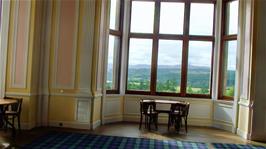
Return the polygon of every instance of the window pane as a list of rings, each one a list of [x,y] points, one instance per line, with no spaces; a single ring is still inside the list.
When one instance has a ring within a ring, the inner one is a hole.
[[[227,41],[225,42],[224,57],[224,73],[223,77],[224,81],[223,95],[226,96],[234,96],[235,79],[236,63],[236,57],[237,45],[237,41],[233,40],[235,41]]]
[[[190,35],[212,35],[213,33],[213,26],[214,8],[214,4],[206,4],[192,3],[191,6],[190,23]]]
[[[146,2],[134,1],[132,2],[131,22],[131,32],[144,33],[151,33],[153,32],[154,18],[154,2]]]
[[[175,3],[167,2],[163,2],[161,3],[160,26],[160,33],[165,34],[183,34],[184,15],[184,3]]]
[[[150,89],[150,80],[151,68],[152,48],[152,40],[150,39],[140,39],[132,38],[131,40],[130,38],[129,55],[128,74],[128,78],[127,89],[130,90],[136,90],[149,91]]]
[[[157,84],[156,89],[157,87],[157,92],[170,92],[179,93],[180,91],[181,70],[182,52],[182,41],[170,40],[159,40],[158,62],[157,79]]]
[[[226,11],[226,35],[231,34],[237,34],[238,24],[238,1],[231,1],[233,2],[228,2],[226,6],[227,10]]]
[[[117,30],[119,30],[120,14],[120,0],[111,0],[110,13],[110,29]]]
[[[108,55],[108,62],[107,71],[106,88],[108,90],[117,90],[118,88],[118,83],[119,63],[119,57],[120,41],[119,37],[114,36],[110,35],[109,34],[109,38]]]
[[[187,93],[198,94],[210,94],[210,89],[211,67],[212,47],[212,42],[198,41],[190,41],[189,44],[188,66],[187,83]]]

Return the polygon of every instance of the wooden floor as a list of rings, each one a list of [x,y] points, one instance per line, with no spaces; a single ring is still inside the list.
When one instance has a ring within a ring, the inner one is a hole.
[[[17,136],[15,140],[10,137],[10,131],[6,133],[2,131],[0,133],[0,143],[2,147],[6,146],[18,148],[23,145],[29,143],[34,139],[49,132],[54,130],[72,132],[89,133],[107,135],[116,136],[137,137],[164,140],[173,140],[173,139],[189,141],[204,142],[208,143],[209,147],[212,148],[211,143],[215,142],[220,143],[228,143],[243,144],[247,144],[262,145],[266,147],[266,144],[252,141],[245,140],[238,136],[229,132],[217,129],[204,127],[189,127],[189,131],[186,135],[185,130],[181,129],[179,134],[175,132],[174,127],[168,131],[166,125],[159,125],[158,131],[153,130],[148,132],[144,127],[140,131],[138,128],[138,124],[134,123],[128,123],[122,122],[124,123],[117,123],[104,125],[99,127],[95,131],[81,130],[74,129],[56,128],[36,128],[32,130],[28,131],[23,131],[17,134]]]

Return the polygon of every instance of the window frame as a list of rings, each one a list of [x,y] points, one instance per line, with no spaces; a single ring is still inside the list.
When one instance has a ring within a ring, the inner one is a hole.
[[[222,13],[221,30],[221,38],[220,53],[219,70],[219,75],[218,92],[218,99],[221,100],[234,100],[234,96],[225,96],[223,92],[224,90],[224,71],[224,50],[226,42],[231,41],[236,41],[238,40],[237,35],[238,37],[238,33],[234,34],[226,34],[226,28],[227,20],[226,20],[228,16],[226,16],[227,6],[226,8],[228,2],[229,3],[235,1],[239,1],[237,0],[223,0],[222,3]]]
[[[193,97],[202,98],[211,98],[212,96],[213,69],[214,59],[215,30],[215,25],[216,15],[215,17],[216,9],[216,0],[130,0],[130,6],[128,34],[128,44],[131,38],[135,38],[152,39],[153,43],[152,49],[151,72],[150,87],[150,91],[146,91],[130,90],[127,89],[128,85],[128,81],[129,49],[129,43],[126,50],[128,50],[127,55],[127,61],[126,80],[125,93],[128,94],[154,95],[165,96]],[[158,59],[159,41],[160,39],[173,40],[182,40],[182,55],[181,72],[180,93],[162,92],[156,92],[157,78],[157,67]],[[189,41],[208,41],[212,42],[211,66],[210,77],[210,94],[190,94],[186,93],[187,85],[188,58],[189,45]],[[161,7],[160,6],[161,2],[179,2],[184,3],[184,16],[183,33],[182,35],[164,34],[160,34],[159,29],[160,31],[160,11]],[[210,3],[214,5],[213,18],[213,28],[212,35],[208,36],[204,35],[189,35],[190,19],[190,11],[191,3]],[[132,2],[134,1],[155,2],[154,22],[153,29],[153,33],[133,33],[129,30],[131,30],[131,26]]]
[[[117,88],[115,89],[108,89],[106,90],[106,94],[119,94],[120,92],[120,84],[121,78],[120,80],[121,72],[121,65],[122,51],[123,34],[124,16],[124,0],[120,0],[120,4],[119,17],[119,26],[118,30],[112,29],[108,25],[108,36],[112,35],[113,36],[118,37],[120,39],[119,44],[118,53],[119,51],[118,57],[117,64],[116,64],[118,68],[117,73],[118,71],[116,78],[117,76]],[[110,22],[110,14],[112,13],[109,13],[109,24]],[[109,6],[109,12],[112,11],[110,10],[111,6]],[[108,50],[109,52],[109,48],[108,46]],[[108,58],[108,55],[107,56]]]

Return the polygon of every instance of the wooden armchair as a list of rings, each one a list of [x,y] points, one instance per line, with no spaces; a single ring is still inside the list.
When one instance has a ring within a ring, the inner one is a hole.
[[[141,129],[143,118],[143,116],[145,120],[144,121],[146,129],[148,127],[149,131],[151,127],[151,123],[154,123],[156,130],[158,129],[158,112],[156,110],[156,105],[155,101],[151,100],[149,100],[141,99],[140,102],[140,118],[139,129]]]
[[[168,124],[168,131],[170,127],[170,126],[175,125],[175,129],[176,128],[178,132],[179,130],[179,129],[182,125],[182,119],[183,119],[185,123],[185,129],[187,134],[188,129],[187,128],[187,119],[188,117],[190,104],[185,102],[183,103],[175,104],[171,106],[169,115]]]
[[[22,100],[24,99],[20,98],[8,97],[4,97],[4,99],[15,100],[18,102],[15,104],[13,104],[7,107],[6,108],[4,116],[6,121],[12,120],[11,121],[11,123],[14,127],[15,123],[15,118],[17,118],[18,129],[21,130],[20,119],[21,112],[22,106]],[[5,125],[6,129],[7,127],[7,122]]]

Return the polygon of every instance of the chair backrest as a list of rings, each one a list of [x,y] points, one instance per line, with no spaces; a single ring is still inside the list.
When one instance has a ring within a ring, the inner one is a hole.
[[[22,101],[23,99],[22,98],[8,97],[4,97],[4,99],[14,100],[18,101],[16,103],[11,105],[11,110],[17,112],[19,115],[21,113],[22,107]]]
[[[183,110],[182,116],[188,116],[189,112],[190,103],[187,102]]]
[[[183,102],[185,103],[179,103],[171,105],[170,112],[174,113],[175,111],[179,111],[179,115],[182,116],[188,116],[190,104],[187,102]]]
[[[148,99],[150,100],[145,99],[141,99],[140,102],[140,113],[147,114],[149,111],[150,113],[156,110],[156,104],[154,100]]]

